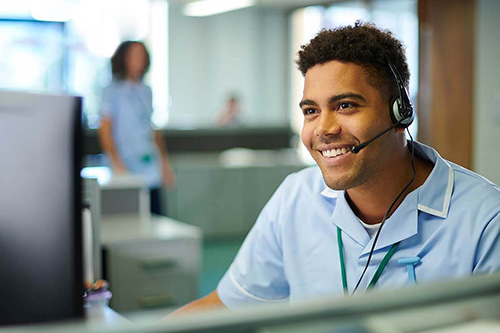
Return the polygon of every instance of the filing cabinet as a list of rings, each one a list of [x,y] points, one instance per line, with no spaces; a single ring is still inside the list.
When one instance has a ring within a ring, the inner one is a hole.
[[[108,280],[113,297],[110,303],[111,308],[119,312],[125,312],[160,307],[177,307],[185,304],[198,297],[198,286],[201,264],[201,228],[185,224],[165,217],[153,216],[147,221],[140,220],[137,216],[129,215],[103,217],[101,236],[102,245],[104,250],[104,266],[105,278]]]

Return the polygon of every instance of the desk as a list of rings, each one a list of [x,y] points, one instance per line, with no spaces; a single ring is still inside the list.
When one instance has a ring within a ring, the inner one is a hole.
[[[400,333],[419,332],[447,333],[454,332],[500,332],[500,274],[488,276],[479,276],[452,281],[442,281],[431,284],[419,285],[396,290],[375,290],[363,295],[361,294],[347,298],[335,296],[306,300],[291,305],[272,303],[231,311],[215,310],[171,318],[168,322],[144,321],[137,323],[119,320],[104,324],[94,321],[95,318],[69,323],[48,324],[0,328],[0,332],[18,333],[23,332],[77,333],[102,332],[139,333],[184,332],[198,333],[217,332],[257,332],[280,333],[325,332],[396,332]]]
[[[113,297],[110,303],[110,307],[119,312],[124,312],[157,307],[177,307],[185,304],[198,297],[198,282],[200,273],[201,243],[202,234],[200,228],[182,223],[166,217],[153,215],[147,220],[141,219],[135,214],[130,215],[116,215],[103,217],[101,228],[101,242],[104,254],[103,259],[105,268],[104,277],[108,280]]]

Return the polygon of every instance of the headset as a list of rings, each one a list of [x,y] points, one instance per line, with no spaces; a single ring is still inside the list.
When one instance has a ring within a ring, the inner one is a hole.
[[[398,127],[407,128],[413,121],[415,117],[413,110],[413,104],[411,100],[408,92],[399,73],[387,57],[388,65],[394,77],[397,84],[398,92],[398,96],[395,96],[391,101],[389,106],[390,108],[390,114],[392,122]]]
[[[396,84],[397,82],[398,95],[391,99],[389,107],[390,115],[394,127],[406,128],[410,126],[413,121],[415,117],[413,110],[413,104],[410,98],[410,96],[404,84],[400,74],[391,62],[387,53],[384,54],[387,60],[388,66],[395,78]],[[353,28],[359,28],[362,24],[362,20],[356,20]],[[384,131],[381,135],[387,132]],[[374,139],[378,138],[377,135]]]
[[[408,128],[413,121],[415,117],[413,110],[413,105],[408,92],[399,73],[390,61],[386,54],[388,66],[394,76],[399,94],[392,98],[389,105],[389,111],[392,122],[392,125],[381,132],[369,140],[362,143],[351,148],[352,153],[356,154],[372,142],[395,127]]]

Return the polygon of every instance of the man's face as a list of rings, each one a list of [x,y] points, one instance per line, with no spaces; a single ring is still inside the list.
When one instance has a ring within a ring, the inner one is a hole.
[[[391,153],[396,148],[397,140],[393,131],[387,133],[356,154],[350,153],[350,148],[356,145],[368,140],[392,124],[388,110],[388,100],[382,96],[376,88],[368,84],[366,71],[360,66],[355,64],[336,61],[331,61],[323,64],[315,65],[306,72],[303,96],[300,106],[304,115],[304,123],[302,133],[302,140],[322,171],[325,182],[331,188],[337,190],[344,190],[354,188],[362,185],[367,186],[389,167],[391,160]]]

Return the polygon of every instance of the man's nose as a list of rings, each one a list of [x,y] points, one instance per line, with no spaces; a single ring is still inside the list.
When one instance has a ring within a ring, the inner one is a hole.
[[[321,114],[316,127],[315,132],[316,136],[326,137],[334,135],[338,135],[341,131],[340,125],[335,114],[325,112]]]

